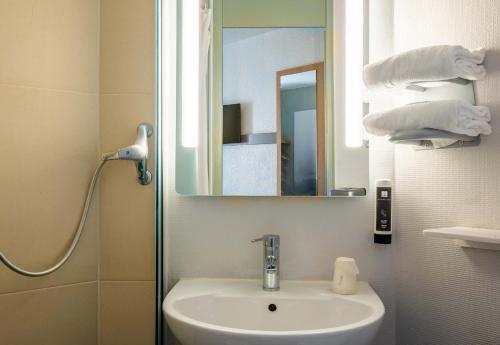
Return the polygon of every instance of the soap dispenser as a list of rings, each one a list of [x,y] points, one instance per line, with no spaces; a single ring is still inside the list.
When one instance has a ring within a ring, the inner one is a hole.
[[[357,293],[358,286],[357,277],[359,273],[359,270],[354,259],[346,257],[340,257],[335,260],[334,271],[334,275],[332,285],[332,289],[335,293],[345,295],[349,295]]]

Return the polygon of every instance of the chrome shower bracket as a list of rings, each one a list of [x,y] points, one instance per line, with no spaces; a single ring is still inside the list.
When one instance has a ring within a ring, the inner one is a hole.
[[[142,185],[149,185],[152,181],[152,174],[147,168],[147,162],[148,158],[146,153],[146,158],[140,160],[136,160],[135,163],[137,171],[137,178],[138,182]],[[137,138],[135,144],[144,147],[148,147],[147,139],[153,135],[153,128],[151,124],[147,123],[142,123],[138,125],[137,134]]]
[[[137,171],[137,176],[138,182],[142,185],[149,185],[152,181],[152,176],[151,172],[147,170],[147,161],[149,153],[148,142],[148,138],[153,135],[153,126],[147,123],[142,123],[138,126],[136,142],[132,145],[113,152],[104,154],[100,163],[97,167],[90,183],[85,201],[84,207],[77,230],[69,247],[62,258],[50,268],[40,271],[30,271],[22,268],[16,265],[11,261],[0,251],[0,261],[13,271],[19,274],[30,277],[40,277],[50,274],[63,266],[72,255],[78,243],[85,226],[91,203],[93,194],[100,174],[106,162],[114,160],[130,160],[134,161]]]
[[[124,160],[133,161],[137,170],[137,179],[139,184],[144,185],[150,184],[152,180],[152,174],[147,168],[147,162],[149,154],[148,140],[153,134],[153,128],[151,124],[147,123],[140,123],[137,129],[137,137],[135,143],[132,145],[127,147],[121,148],[114,152],[108,153],[103,156],[103,160]]]

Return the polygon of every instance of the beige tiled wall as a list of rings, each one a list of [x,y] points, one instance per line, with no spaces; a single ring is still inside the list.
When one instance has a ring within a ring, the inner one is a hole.
[[[99,0],[1,0],[0,5],[0,119],[0,149],[3,163],[0,172],[0,250],[16,263],[31,270],[38,270],[50,266],[63,254],[76,229],[88,183],[98,158],[99,146]],[[95,344],[97,340],[97,291],[99,210],[98,198],[96,198],[83,237],[75,253],[63,268],[50,276],[38,278],[24,278],[0,265],[0,344],[23,345]]]
[[[155,296],[155,285],[154,281],[131,281],[127,282],[119,281],[103,281],[100,285],[100,296],[101,300],[100,307],[100,344],[114,344],[153,345],[155,338],[154,328],[155,322],[154,306]]]
[[[64,251],[74,234],[88,183],[101,151],[106,152],[132,143],[135,138],[136,128],[140,121],[154,123],[154,79],[155,24],[154,0],[1,0],[0,5],[0,115],[2,119],[0,149],[9,169],[0,169],[0,249],[18,264],[33,270],[42,269],[53,263]],[[54,274],[41,278],[27,278],[16,275],[0,264],[0,343],[11,345],[97,344],[99,335],[101,344],[152,344],[154,339],[155,265],[155,209],[154,186],[142,187],[135,182],[136,172],[131,162],[114,162],[107,165],[100,184],[101,197],[95,198],[84,234],[75,252],[66,265]]]
[[[8,313],[8,317],[2,317],[1,344],[10,345],[24,345],[28,344],[47,345],[94,345],[97,341],[97,282],[81,283],[57,287],[0,295],[0,309],[3,315]]]
[[[154,185],[142,186],[136,183],[134,165],[130,162],[114,162],[104,172],[101,187],[100,309],[100,332],[99,337],[101,345],[122,345],[153,344],[155,324],[155,204]],[[154,123],[155,69],[155,0],[101,0],[101,76],[100,80],[101,90],[101,148],[103,152],[130,145],[135,138],[137,124],[141,122]],[[149,166],[154,172],[154,162]]]

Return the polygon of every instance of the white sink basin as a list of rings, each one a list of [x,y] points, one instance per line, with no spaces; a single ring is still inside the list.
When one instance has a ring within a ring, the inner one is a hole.
[[[334,294],[330,288],[330,282],[292,281],[281,281],[281,290],[277,292],[264,292],[260,280],[192,279],[180,280],[167,296],[163,304],[163,310],[169,326],[182,345],[369,345],[374,338],[382,320],[385,310],[378,296],[367,283],[361,283],[357,295],[345,296]]]

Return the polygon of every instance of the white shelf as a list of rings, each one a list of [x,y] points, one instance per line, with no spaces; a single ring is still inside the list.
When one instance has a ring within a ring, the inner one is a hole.
[[[428,229],[423,231],[424,236],[448,239],[454,240],[458,246],[464,247],[494,250],[500,250],[500,230],[476,228],[464,227],[450,227],[448,228],[444,228]]]

